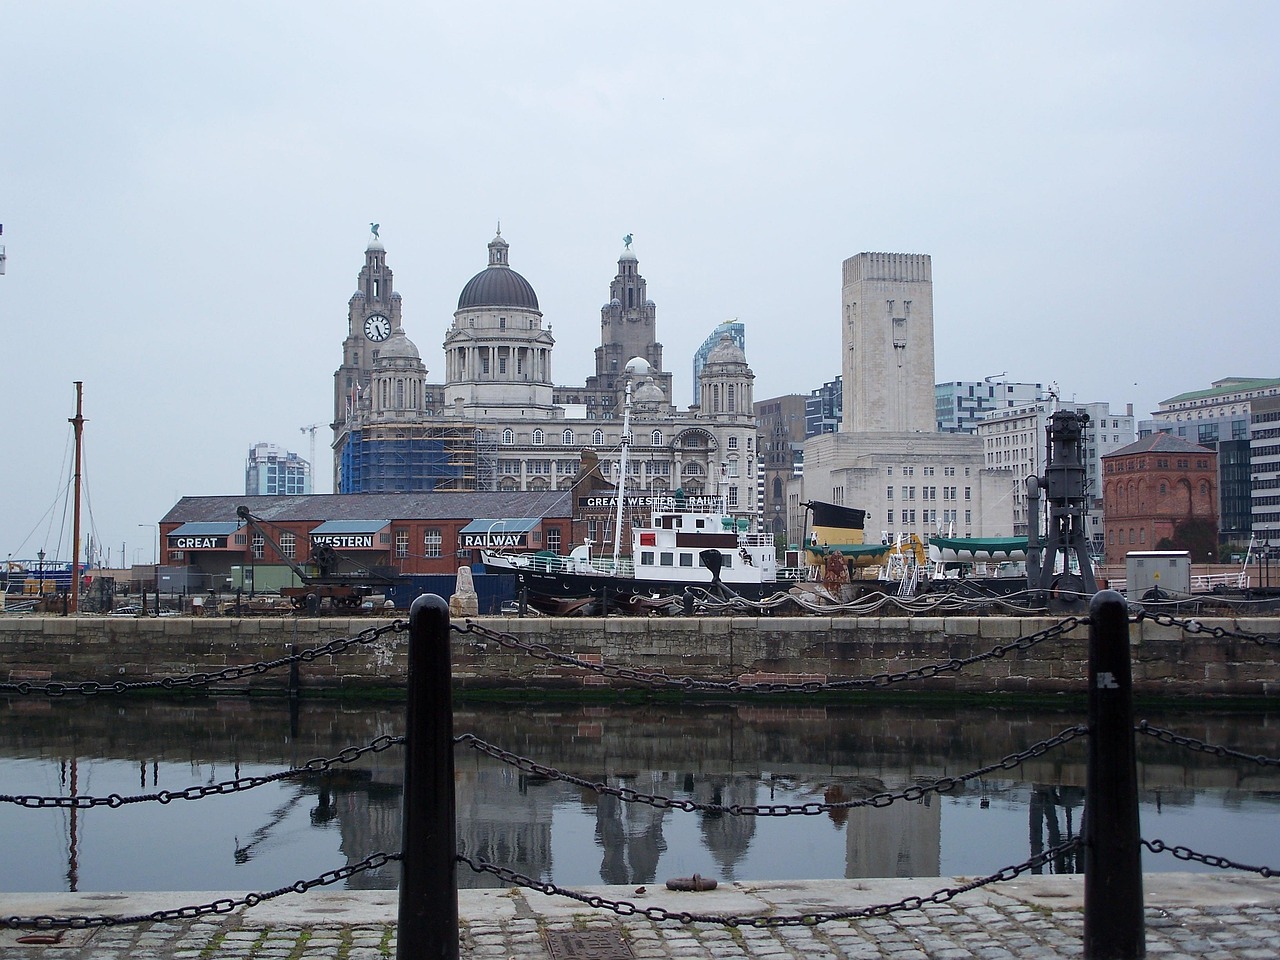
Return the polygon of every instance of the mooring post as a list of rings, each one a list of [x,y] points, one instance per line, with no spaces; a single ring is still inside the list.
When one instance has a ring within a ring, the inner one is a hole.
[[[1084,960],[1137,960],[1145,956],[1140,830],[1135,755],[1128,612],[1126,599],[1115,590],[1097,592],[1090,603],[1088,684],[1089,755],[1083,835],[1085,868],[1084,885]]]
[[[452,704],[451,699],[450,622],[448,604],[439,596],[429,594],[416,597],[410,608],[408,684],[403,805],[403,838],[396,955],[399,960],[459,960]]]

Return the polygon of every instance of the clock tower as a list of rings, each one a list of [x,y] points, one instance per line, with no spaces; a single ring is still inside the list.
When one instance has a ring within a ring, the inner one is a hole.
[[[383,345],[395,334],[402,333],[401,316],[401,295],[393,289],[393,271],[386,265],[385,248],[377,233],[377,224],[371,224],[373,234],[365,250],[365,262],[358,275],[357,288],[349,300],[348,317],[348,332],[343,344],[343,360],[334,377],[334,414],[331,426],[336,444],[340,436],[346,433],[348,421],[358,407],[361,393],[369,388],[373,377],[374,364]]]

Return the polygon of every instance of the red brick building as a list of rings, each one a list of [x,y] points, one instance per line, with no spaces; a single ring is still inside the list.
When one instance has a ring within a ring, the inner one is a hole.
[[[1162,540],[1173,537],[1178,525],[1192,519],[1212,524],[1215,539],[1218,525],[1217,452],[1166,433],[1155,433],[1102,457],[1106,564],[1123,564],[1127,553],[1133,550],[1154,550]]]

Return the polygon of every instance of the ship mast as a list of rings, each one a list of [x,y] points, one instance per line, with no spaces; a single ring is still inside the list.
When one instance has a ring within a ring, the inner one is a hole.
[[[80,579],[80,548],[82,436],[84,420],[82,413],[82,381],[75,381],[76,395],[76,416],[68,420],[73,424],[75,443],[74,467],[73,550],[71,589],[69,611],[74,614],[78,612],[78,606]]]
[[[631,440],[630,422],[632,389],[631,364],[628,364],[624,401],[624,420],[621,438],[621,448],[616,497],[616,511],[614,529],[613,558],[613,570],[616,576],[619,567],[621,536],[626,478],[627,478],[627,455]]]

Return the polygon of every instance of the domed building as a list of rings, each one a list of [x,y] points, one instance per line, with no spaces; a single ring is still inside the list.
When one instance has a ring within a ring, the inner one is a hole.
[[[511,416],[521,419],[553,417],[551,355],[554,340],[549,329],[543,329],[543,318],[533,286],[508,264],[509,245],[499,233],[488,243],[489,265],[469,280],[460,293],[454,319],[443,343],[446,360],[445,402],[453,415],[472,419]]]
[[[757,516],[756,427],[751,394],[754,377],[738,344],[717,344],[708,356],[702,378],[708,403],[681,411],[672,403],[672,374],[663,368],[662,345],[656,340],[656,309],[628,237],[601,313],[601,343],[595,350],[595,373],[580,385],[554,385],[552,370],[554,339],[532,284],[509,264],[510,245],[499,231],[488,244],[488,264],[463,285],[443,341],[444,382],[427,383],[425,366],[400,326],[400,304],[380,240],[369,243],[357,293],[351,300],[343,366],[335,373],[335,491],[346,493],[380,490],[429,491],[583,491],[575,497],[574,539],[611,540],[613,490],[588,489],[617,484],[626,387],[632,387],[631,441],[624,489],[637,509],[680,488],[687,496],[716,495],[742,516]],[[529,545],[567,551],[570,543]]]

